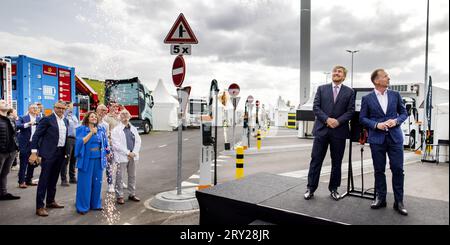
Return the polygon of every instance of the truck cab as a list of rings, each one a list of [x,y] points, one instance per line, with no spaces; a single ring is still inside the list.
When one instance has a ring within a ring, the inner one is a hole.
[[[153,122],[152,117],[152,108],[154,104],[153,97],[147,87],[136,77],[135,78],[120,80],[105,80],[105,102],[116,102],[125,107],[130,112],[131,116],[130,122],[142,132],[147,135],[152,129]]]

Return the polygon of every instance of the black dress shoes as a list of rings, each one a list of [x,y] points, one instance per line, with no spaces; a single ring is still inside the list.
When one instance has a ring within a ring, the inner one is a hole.
[[[373,203],[371,205],[371,209],[379,209],[385,207],[386,207],[386,201],[384,200],[382,200],[377,197]]]
[[[333,200],[338,201],[341,197],[339,193],[335,190],[331,191],[330,195]]]
[[[407,216],[408,214],[408,213],[404,206],[402,202],[397,202],[399,203],[394,203],[394,207],[393,205],[394,210],[395,210],[402,215],[403,215]]]
[[[0,196],[0,201],[3,200],[15,200],[20,199],[20,196],[15,196],[10,193],[6,193],[6,194]]]
[[[314,195],[314,192],[313,192],[309,189],[308,188],[304,195],[304,199],[307,200],[311,199]]]

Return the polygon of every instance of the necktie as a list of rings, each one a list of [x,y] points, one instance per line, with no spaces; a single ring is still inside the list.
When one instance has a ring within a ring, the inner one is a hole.
[[[338,86],[334,86],[333,93],[334,102],[336,102],[336,100],[338,93],[338,89],[339,87]]]

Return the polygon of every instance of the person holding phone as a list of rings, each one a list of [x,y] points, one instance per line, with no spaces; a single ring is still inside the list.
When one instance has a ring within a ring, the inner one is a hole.
[[[86,114],[82,122],[82,125],[76,129],[75,156],[77,159],[78,176],[76,198],[76,209],[79,214],[84,214],[91,210],[102,210],[101,192],[103,171],[106,165],[106,157],[109,153],[108,140],[105,128],[101,126],[98,128],[98,117],[96,113],[91,111]]]

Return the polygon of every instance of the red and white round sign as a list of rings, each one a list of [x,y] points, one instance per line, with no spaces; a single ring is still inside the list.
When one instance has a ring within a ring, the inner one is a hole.
[[[253,96],[249,95],[247,99],[247,102],[250,104],[252,104],[254,100]]]
[[[186,67],[185,62],[183,56],[180,55],[175,58],[172,69],[172,76],[173,82],[176,87],[181,87],[182,83],[183,83],[186,71]]]
[[[260,102],[258,101],[260,100],[256,100],[255,104],[256,102],[256,107],[259,107]]]
[[[235,83],[234,83],[230,85],[228,89],[228,91],[231,97],[235,97],[239,95],[240,89],[240,87]]]

